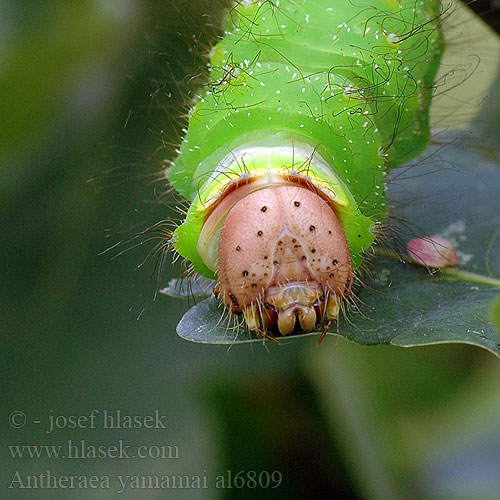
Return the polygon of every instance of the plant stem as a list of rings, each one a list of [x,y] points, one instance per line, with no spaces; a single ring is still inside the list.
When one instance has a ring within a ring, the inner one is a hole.
[[[466,281],[474,282],[476,283],[488,285],[495,287],[500,287],[500,279],[498,279],[478,274],[469,272],[456,268],[445,268],[440,271],[446,276],[448,276]]]
[[[446,268],[439,268],[440,273],[445,277],[453,278],[459,280],[472,282],[500,288],[500,279],[495,278],[462,270],[455,267],[450,267]],[[381,249],[375,249],[375,255],[381,257],[386,257],[396,259],[400,261],[421,267],[427,267],[414,260],[408,255],[399,254],[391,250]]]
[[[380,424],[357,378],[357,374],[346,357],[341,346],[337,345],[333,348],[313,351],[306,365],[306,370],[321,402],[322,408],[331,427],[331,432],[344,456],[345,463],[352,475],[361,497],[367,500],[397,500],[403,498],[409,500],[413,498],[409,491],[404,491],[388,463],[382,436],[379,431]]]

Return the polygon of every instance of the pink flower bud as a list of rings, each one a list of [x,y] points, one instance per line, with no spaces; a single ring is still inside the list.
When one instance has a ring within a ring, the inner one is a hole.
[[[458,255],[456,250],[451,242],[444,238],[439,236],[433,236],[424,238],[415,238],[410,241],[407,246],[408,252],[412,259],[425,266],[435,268],[442,268],[456,265],[458,262]]]

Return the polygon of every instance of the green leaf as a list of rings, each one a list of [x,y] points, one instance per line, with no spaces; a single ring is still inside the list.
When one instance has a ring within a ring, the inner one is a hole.
[[[491,313],[491,319],[493,324],[496,328],[499,334],[500,334],[500,295],[499,295],[494,302],[492,306]]]
[[[176,279],[171,279],[166,287],[160,290],[160,293],[175,298],[190,298],[205,297],[211,295],[215,282],[214,280],[211,280],[200,275],[195,278],[190,280]]]
[[[492,303],[498,295],[500,286],[499,276],[492,276],[492,270],[500,270],[500,245],[497,237],[500,224],[500,171],[497,164],[487,160],[477,151],[471,151],[461,147],[460,140],[454,137],[447,146],[432,149],[415,165],[394,170],[388,186],[390,199],[399,202],[392,212],[406,220],[404,242],[415,236],[440,234],[455,243],[461,258],[459,267],[464,273],[453,268],[431,273],[428,269],[388,257],[372,256],[369,263],[371,278],[362,289],[357,290],[359,311],[351,310],[330,333],[341,335],[361,344],[391,344],[406,347],[442,343],[465,343],[480,346],[500,357],[499,339],[491,315]],[[230,317],[215,298],[209,298],[196,305],[185,314],[177,328],[178,334],[183,338],[194,342],[231,344],[240,342],[263,341],[242,328],[242,316]],[[389,225],[388,234],[401,230]]]

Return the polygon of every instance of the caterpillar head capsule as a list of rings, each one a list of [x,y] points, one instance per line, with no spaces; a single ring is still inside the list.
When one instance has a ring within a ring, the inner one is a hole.
[[[236,203],[228,213],[220,234],[218,253],[218,282],[216,290],[227,307],[234,313],[242,313],[249,328],[261,335],[274,340],[267,332],[273,330],[286,335],[297,329],[308,331],[313,329],[326,315],[327,323],[320,340],[324,337],[328,328],[338,315],[342,298],[350,294],[353,274],[349,249],[342,228],[332,207],[315,192],[297,185],[288,185],[260,189],[245,196]]]

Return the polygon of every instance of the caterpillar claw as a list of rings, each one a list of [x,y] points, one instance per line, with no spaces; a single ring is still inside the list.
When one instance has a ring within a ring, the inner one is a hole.
[[[276,344],[276,345],[280,345],[281,343],[278,339],[269,334],[260,328],[256,330],[258,334],[264,338],[269,340]]]
[[[320,344],[321,344],[333,322],[333,320],[328,320],[325,325],[321,334],[317,341],[318,346]]]

